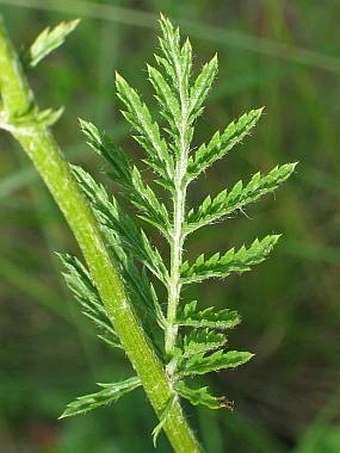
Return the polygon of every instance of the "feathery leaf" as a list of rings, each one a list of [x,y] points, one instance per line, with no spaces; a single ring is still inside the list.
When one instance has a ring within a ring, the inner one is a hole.
[[[167,276],[167,269],[157,249],[150,244],[149,240],[143,231],[138,228],[132,220],[122,209],[114,197],[110,203],[106,191],[102,185],[96,183],[89,174],[79,167],[74,166],[73,171],[83,190],[89,199],[101,225],[103,225],[106,229],[111,230],[114,235],[120,236],[123,245],[155,275],[165,284]]]
[[[179,394],[184,398],[190,401],[194,405],[202,405],[210,409],[215,410],[223,408],[233,409],[233,402],[229,401],[224,397],[218,397],[211,395],[208,387],[192,388],[186,385],[182,380],[176,383],[175,387]]]
[[[172,159],[168,152],[166,143],[160,134],[159,126],[152,118],[149,110],[145,103],[143,103],[136,91],[128,85],[124,78],[117,73],[116,76],[116,86],[118,96],[127,108],[127,111],[122,112],[127,121],[132,125],[139,135],[134,137],[139,144],[144,148],[148,156],[146,161],[163,180],[165,184],[171,184],[173,176],[174,166]]]
[[[277,166],[266,175],[262,176],[260,172],[256,173],[246,185],[244,186],[242,181],[237,182],[230,191],[224,190],[212,199],[209,194],[197,209],[193,209],[188,212],[186,230],[188,233],[216,221],[238,209],[242,209],[245,206],[256,201],[262,196],[275,190],[285,181],[291,176],[297,164],[293,163],[291,164],[285,164],[281,166]]]
[[[192,330],[189,334],[184,335],[181,347],[181,355],[184,357],[189,357],[198,353],[204,353],[218,349],[222,348],[227,343],[227,339],[225,333],[218,332],[206,328],[204,329],[196,329]]]
[[[121,185],[125,188],[130,189],[131,187],[131,169],[127,158],[123,150],[115,145],[108,135],[103,131],[100,130],[91,122],[79,119],[81,129],[87,139],[87,143],[94,151],[97,154],[106,160],[110,166],[109,174],[113,179],[113,180]]]
[[[233,328],[241,322],[239,314],[234,310],[225,309],[219,310],[214,307],[209,307],[199,311],[197,311],[197,302],[195,299],[193,302],[187,303],[179,314],[177,320],[178,325],[183,326],[189,326],[197,328],[222,329],[226,329]]]
[[[175,131],[179,129],[180,107],[178,100],[175,94],[163,75],[159,70],[149,65],[147,67],[148,71],[149,79],[155,91],[155,96],[161,107],[161,113],[168,123],[170,127],[170,135],[173,135]]]
[[[142,177],[138,169],[134,165],[132,172],[132,181],[134,192],[131,197],[131,201],[141,212],[140,218],[157,228],[167,239],[171,228],[168,212],[164,204],[160,202],[155,193],[148,185],[143,182]]]
[[[198,116],[200,116],[203,110],[202,106],[211,88],[213,82],[217,74],[218,66],[217,55],[215,55],[209,62],[204,65],[200,73],[196,79],[190,91],[190,99],[189,114],[192,123]]]
[[[209,355],[205,355],[204,353],[198,353],[187,358],[180,359],[177,365],[177,374],[181,376],[200,375],[219,370],[233,368],[244,364],[252,358],[254,354],[244,351],[230,351],[224,352],[223,350],[219,350]]]
[[[279,235],[269,235],[237,250],[233,248],[224,253],[216,253],[211,256],[201,255],[192,264],[184,260],[186,236],[199,228],[222,218],[273,191],[291,175],[296,164],[277,166],[264,176],[257,172],[245,185],[241,180],[228,191],[224,190],[212,199],[209,195],[196,209],[187,209],[187,193],[190,183],[247,136],[260,118],[263,109],[252,110],[230,124],[222,131],[217,131],[208,142],[203,144],[191,155],[195,122],[204,110],[204,104],[218,71],[217,55],[204,65],[196,77],[192,76],[192,49],[189,39],[182,40],[178,29],[165,16],[160,17],[161,35],[159,39],[160,54],[155,56],[155,67],[147,65],[148,77],[160,108],[160,122],[154,120],[148,107],[136,90],[120,75],[116,75],[117,94],[124,105],[123,115],[135,131],[133,137],[146,151],[145,163],[153,170],[153,181],[146,183],[140,170],[130,162],[122,149],[114,145],[110,138],[91,123],[81,120],[81,127],[94,151],[109,163],[109,176],[121,186],[124,198],[132,205],[137,217],[158,229],[168,242],[170,262],[168,266],[158,250],[135,221],[134,217],[127,214],[115,197],[111,199],[102,185],[96,183],[90,175],[76,166],[73,171],[97,218],[107,247],[120,273],[128,296],[141,319],[144,328],[164,363],[171,391],[171,395],[159,415],[159,423],[152,432],[154,445],[180,395],[195,405],[201,404],[211,409],[233,406],[228,400],[212,395],[207,387],[191,388],[181,379],[224,369],[234,368],[247,362],[254,355],[249,352],[226,350],[227,338],[225,330],[236,326],[241,320],[236,310],[209,308],[198,309],[196,300],[179,307],[184,284],[199,282],[212,277],[226,277],[233,272],[243,273],[264,260],[277,242]],[[76,259],[67,256],[63,259],[68,267],[68,283],[82,304],[84,311],[102,328],[104,341],[115,342],[116,337],[89,274]],[[141,384],[137,377],[120,383],[107,385],[98,393],[79,398],[68,406],[63,416],[82,413],[111,401]],[[166,318],[150,277],[155,277],[163,283],[167,292],[167,314]],[[154,329],[155,321],[164,331],[161,351]],[[35,112],[30,112],[21,120],[31,121]],[[42,112],[42,121],[55,115]],[[157,184],[169,191],[161,193]],[[164,202],[163,193],[169,197]]]
[[[258,264],[265,260],[279,239],[280,235],[269,235],[261,240],[255,239],[253,243],[247,248],[243,246],[237,251],[233,248],[222,255],[219,252],[206,259],[204,254],[200,255],[191,267],[187,261],[183,263],[181,274],[183,283],[189,283],[198,282],[209,278],[216,277],[225,278],[233,272],[238,272],[240,273],[251,270],[251,266]]]
[[[254,127],[260,118],[263,108],[261,108],[244,114],[235,122],[229,124],[222,134],[218,130],[213,136],[207,145],[203,144],[200,146],[193,156],[189,158],[187,171],[190,180],[197,177],[209,167],[217,160],[225,156],[227,152],[231,150],[235,145],[242,141],[245,136],[249,134],[250,130]]]

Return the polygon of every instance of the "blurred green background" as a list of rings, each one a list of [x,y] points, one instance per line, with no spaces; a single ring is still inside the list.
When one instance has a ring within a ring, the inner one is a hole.
[[[194,48],[197,68],[217,50],[220,63],[219,75],[197,135],[197,141],[204,139],[249,108],[266,105],[266,115],[250,138],[192,187],[191,202],[196,204],[208,193],[215,193],[240,178],[288,161],[300,161],[297,174],[274,195],[247,209],[247,216],[240,215],[226,223],[205,229],[188,246],[190,254],[226,248],[272,232],[285,233],[281,243],[268,261],[244,276],[198,286],[192,291],[203,303],[239,309],[244,321],[230,336],[230,345],[257,352],[252,363],[233,372],[222,372],[210,377],[214,390],[236,401],[234,413],[189,409],[191,422],[199,432],[208,452],[335,453],[340,452],[340,306],[339,302],[340,226],[340,130],[340,1],[334,0],[321,2],[272,0],[101,1],[0,0],[0,10],[18,50],[29,44],[43,27],[80,16],[81,24],[65,45],[29,74],[41,107],[65,105],[66,111],[55,128],[55,134],[68,159],[82,165],[103,180],[103,165],[88,149],[79,131],[77,117],[89,119],[103,127],[129,151],[130,157],[140,159],[141,153],[127,136],[129,129],[119,113],[113,85],[113,72],[117,69],[135,86],[147,95],[152,92],[146,83],[145,61],[152,61],[157,13],[161,10],[182,25],[182,34],[190,34]],[[153,452],[150,432],[157,422],[141,391],[136,391],[112,406],[79,418],[56,421],[65,405],[77,395],[94,391],[96,382],[112,381],[129,373],[123,355],[113,354],[98,342],[90,326],[78,311],[60,276],[60,267],[53,251],[78,251],[63,219],[26,157],[10,137],[1,132],[0,141],[0,451],[69,453],[88,452]],[[164,438],[159,441],[158,452],[170,451]]]

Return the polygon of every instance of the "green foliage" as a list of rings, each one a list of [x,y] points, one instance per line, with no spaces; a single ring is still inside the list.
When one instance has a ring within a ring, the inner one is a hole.
[[[254,354],[242,351],[227,351],[219,350],[209,355],[200,352],[192,355],[188,358],[184,355],[179,359],[176,370],[177,374],[181,377],[186,376],[206,374],[213,371],[217,371],[223,369],[234,368],[246,363],[252,358]]]
[[[141,385],[141,380],[137,377],[133,377],[119,382],[113,383],[97,384],[104,389],[97,392],[79,397],[68,405],[63,413],[59,418],[63,418],[86,413],[87,412],[102,406],[107,405],[118,399],[125,394],[128,393]]]
[[[198,328],[191,330],[189,334],[184,335],[182,344],[179,350],[179,354],[182,354],[183,357],[189,357],[198,353],[205,353],[216,349],[221,348],[227,343],[227,339],[224,333],[220,332],[217,332],[214,330]]]
[[[216,132],[207,144],[202,144],[195,152],[191,151],[196,119],[203,113],[203,104],[210,90],[218,69],[216,55],[203,67],[195,79],[192,75],[192,50],[188,39],[182,44],[179,32],[167,19],[161,16],[160,55],[155,55],[155,66],[147,65],[148,76],[160,109],[160,120],[155,122],[146,103],[121,75],[116,75],[117,94],[124,106],[123,115],[135,131],[133,137],[146,153],[145,165],[152,170],[153,181],[146,182],[144,170],[130,163],[123,150],[114,144],[108,136],[91,123],[81,119],[81,127],[92,149],[108,163],[108,176],[121,186],[124,204],[110,197],[103,186],[96,183],[86,171],[75,166],[74,173],[98,220],[114,259],[119,267],[127,290],[136,310],[147,315],[142,317],[144,328],[154,343],[160,337],[162,345],[158,349],[170,382],[174,384],[174,393],[160,415],[160,421],[153,433],[154,443],[179,395],[196,405],[200,404],[213,409],[232,406],[225,398],[212,396],[207,387],[191,388],[185,382],[185,378],[239,366],[249,361],[253,353],[228,349],[226,331],[240,323],[240,316],[236,311],[227,309],[217,310],[213,307],[198,309],[198,302],[183,303],[182,286],[216,277],[224,278],[235,272],[242,273],[265,260],[278,240],[279,235],[269,235],[260,240],[256,238],[249,247],[233,248],[223,253],[218,252],[207,258],[204,252],[191,264],[184,260],[184,245],[189,233],[223,218],[273,191],[292,174],[296,164],[278,166],[264,176],[257,172],[246,185],[240,181],[229,190],[225,190],[212,199],[209,195],[197,209],[187,209],[187,193],[191,181],[200,175],[217,160],[222,158],[248,135],[261,116],[262,108],[252,110],[227,126],[223,132]],[[64,260],[67,269],[66,280],[85,310],[99,325],[102,320],[102,307],[87,272],[79,262],[67,256]],[[143,222],[159,231],[168,243],[170,260],[166,262],[148,234],[141,227]],[[82,397],[67,409],[69,416],[89,408],[87,397]],[[153,286],[154,277],[161,282],[167,294],[167,302],[162,291],[156,292]],[[107,396],[101,391],[93,398],[93,404],[101,405]],[[157,324],[161,328],[155,333],[154,328]],[[136,215],[129,215],[131,208]]]
[[[176,385],[176,389],[181,396],[186,399],[190,401],[191,404],[196,405],[202,405],[214,410],[219,409],[224,407],[231,409],[233,408],[233,404],[224,397],[217,397],[210,394],[208,387],[192,388],[186,385],[183,381],[179,381]]]
[[[81,306],[82,311],[87,317],[93,321],[100,331],[99,337],[111,346],[121,348],[118,338],[107,315],[97,290],[88,271],[77,258],[68,254],[58,254],[65,268],[63,275],[68,286]]]
[[[164,185],[169,185],[173,177],[174,170],[172,157],[167,151],[167,146],[165,140],[161,137],[159,127],[157,123],[153,121],[149,110],[136,91],[128,85],[128,84],[117,72],[116,77],[116,87],[118,96],[122,101],[127,109],[127,111],[122,111],[122,113],[127,120],[134,128],[138,134],[134,138],[145,150],[148,156],[147,162],[152,169],[159,175]]]
[[[36,107],[31,107],[26,113],[17,117],[11,118],[10,122],[6,124],[2,123],[2,127],[10,131],[15,130],[26,129],[32,126],[32,125],[42,127],[50,127],[54,125],[60,118],[63,114],[64,108],[62,107],[56,110],[50,108],[45,110],[39,111]]]
[[[247,205],[256,201],[264,195],[273,191],[291,175],[295,168],[296,164],[286,164],[281,166],[277,166],[265,176],[261,176],[260,172],[256,173],[244,187],[243,181],[238,181],[228,192],[226,188],[213,199],[208,195],[200,206],[196,209],[191,209],[187,216],[187,231],[191,232],[199,228],[217,221],[237,210],[241,210]]]
[[[62,22],[53,28],[48,27],[41,32],[30,47],[28,52],[24,59],[27,65],[33,67],[37,66],[39,62],[52,52],[63,44],[68,34],[70,34],[77,26],[80,20],[78,19],[68,22]]]
[[[150,313],[152,317],[156,316],[157,320],[161,326],[164,322],[164,318],[155,292],[152,285],[147,278],[145,272],[138,269],[132,257],[136,258],[141,262],[155,275],[162,281],[164,279],[162,272],[167,273],[166,268],[158,251],[150,243],[146,235],[138,229],[132,220],[121,208],[114,198],[111,202],[103,186],[96,183],[91,176],[79,167],[74,167],[74,172],[82,188],[91,202],[92,207],[100,223],[115,260],[119,267],[127,289],[138,308],[142,307]]]
[[[157,444],[157,440],[160,433],[163,428],[163,427],[167,420],[170,416],[171,412],[171,410],[176,400],[176,394],[174,393],[168,400],[165,406],[159,415],[159,422],[155,427],[152,432],[153,444],[156,449]]]
[[[233,248],[222,255],[218,252],[206,259],[204,254],[200,255],[196,260],[194,264],[190,265],[187,261],[182,264],[181,271],[182,283],[188,283],[199,282],[212,277],[228,277],[232,272],[236,272],[240,273],[251,270],[251,266],[258,264],[265,260],[280,237],[279,235],[270,235],[261,240],[255,239],[248,249],[244,245],[237,251]]]
[[[187,326],[203,328],[226,329],[231,328],[240,323],[240,318],[237,311],[227,309],[217,310],[213,307],[206,308],[200,311],[197,311],[197,301],[195,300],[185,305],[183,309],[179,314],[177,319],[177,323],[182,326]]]
[[[251,129],[256,125],[262,114],[263,108],[252,110],[248,113],[243,114],[238,120],[229,124],[221,135],[220,130],[215,133],[207,145],[203,143],[193,155],[189,157],[188,162],[187,174],[189,179],[193,179],[197,177],[209,167],[217,160],[225,156],[235,145],[239,143],[249,134]]]

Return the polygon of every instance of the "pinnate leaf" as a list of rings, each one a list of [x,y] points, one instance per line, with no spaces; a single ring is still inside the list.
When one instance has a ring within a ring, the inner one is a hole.
[[[181,275],[183,283],[187,283],[198,282],[209,278],[216,277],[225,278],[233,272],[240,273],[251,270],[251,266],[258,264],[265,260],[279,239],[280,235],[269,235],[261,240],[257,239],[247,248],[243,246],[237,251],[233,248],[222,255],[219,252],[206,259],[204,254],[200,255],[191,267],[187,261],[183,263]]]
[[[149,79],[155,91],[155,96],[161,107],[161,112],[162,116],[166,119],[170,127],[169,131],[170,135],[174,136],[175,132],[179,130],[180,106],[176,95],[171,87],[161,72],[157,69],[149,65],[148,66],[148,71]]]
[[[224,408],[233,409],[233,402],[229,401],[224,397],[218,397],[211,395],[208,387],[192,388],[187,385],[182,381],[177,382],[175,387],[179,394],[184,398],[190,401],[194,405],[201,405],[213,410]]]
[[[229,124],[222,134],[218,130],[213,136],[207,145],[203,144],[200,146],[193,156],[189,158],[187,171],[190,179],[196,178],[217,160],[225,156],[234,146],[242,141],[245,136],[249,134],[251,129],[256,125],[262,114],[263,108],[261,108],[244,114],[235,122]]]
[[[188,358],[184,358],[180,359],[177,365],[177,372],[179,376],[202,375],[214,371],[225,369],[234,368],[244,364],[252,358],[254,354],[244,351],[227,351],[219,350],[209,355],[205,355],[204,353],[200,353],[193,355]]]
[[[225,309],[219,310],[214,307],[209,307],[202,310],[197,310],[197,301],[195,300],[186,304],[178,316],[177,323],[181,326],[189,326],[197,328],[224,329],[232,328],[241,322],[239,314],[234,310]]]
[[[101,226],[107,230],[111,230],[113,237],[113,246],[117,243],[116,239],[117,235],[121,238],[121,242],[124,248],[136,258],[148,267],[153,274],[163,282],[165,282],[167,275],[167,269],[157,249],[151,245],[148,238],[142,230],[137,227],[130,216],[125,212],[114,197],[111,202],[105,189],[101,184],[97,184],[89,174],[79,167],[74,166],[73,171],[77,179],[88,198]],[[110,235],[106,234],[108,240],[110,240]]]
[[[194,82],[192,87],[190,91],[190,100],[189,113],[191,120],[191,122],[197,118],[201,114],[203,110],[202,106],[211,88],[213,82],[216,76],[218,70],[218,66],[217,55],[215,55],[209,62],[204,65],[200,73]]]
[[[207,257],[203,254],[192,263],[183,260],[185,239],[188,234],[207,224],[217,221],[274,190],[292,174],[295,164],[279,165],[265,175],[256,173],[245,185],[241,180],[228,191],[224,190],[213,198],[208,196],[198,208],[187,211],[187,188],[190,183],[247,136],[260,118],[263,109],[252,110],[230,124],[222,131],[217,131],[210,140],[191,154],[195,121],[204,110],[203,106],[217,73],[218,62],[216,55],[205,64],[196,78],[192,78],[192,49],[189,39],[182,41],[179,31],[166,17],[161,16],[160,55],[155,55],[156,65],[148,67],[148,76],[159,104],[162,123],[154,120],[148,107],[135,89],[131,87],[123,77],[116,75],[117,94],[124,105],[123,115],[136,132],[134,138],[146,151],[145,162],[156,174],[152,182],[146,183],[139,169],[130,164],[123,150],[115,146],[106,134],[89,122],[81,121],[81,126],[91,147],[110,164],[110,176],[124,189],[126,199],[138,210],[137,216],[158,229],[170,244],[170,264],[168,269],[160,253],[134,219],[122,207],[115,198],[111,199],[102,185],[98,184],[83,169],[75,168],[74,173],[90,203],[99,223],[107,247],[120,272],[128,298],[132,301],[153,346],[165,361],[164,366],[173,392],[158,415],[160,421],[153,431],[154,445],[180,395],[195,405],[203,405],[211,409],[233,406],[224,398],[213,396],[207,387],[191,388],[181,379],[224,369],[234,368],[249,361],[254,354],[244,351],[225,350],[228,341],[224,330],[235,327],[241,320],[237,311],[212,307],[198,309],[196,300],[179,308],[184,284],[199,282],[212,277],[226,277],[234,272],[243,273],[264,260],[277,242],[279,235],[270,235],[249,245]],[[65,257],[70,285],[82,304],[84,311],[106,332],[105,341],[115,341],[115,334],[88,273],[75,258]],[[63,416],[76,415],[110,402],[141,384],[137,377],[120,383],[104,385],[100,392],[79,398],[68,406]],[[168,293],[168,315],[166,319],[153,285],[149,280],[149,271],[163,283]],[[151,325],[156,320],[164,332],[164,350],[158,350],[159,342]],[[161,197],[154,182],[170,190],[169,209]]]
[[[183,342],[181,349],[182,349],[181,353],[183,357],[189,357],[198,353],[204,353],[221,348],[227,343],[227,339],[224,333],[218,332],[206,328],[204,329],[194,329],[188,334],[183,337]]]
[[[127,189],[131,189],[131,169],[127,158],[123,150],[115,145],[108,135],[104,131],[100,130],[91,122],[80,119],[80,126],[87,139],[87,143],[93,150],[97,154],[106,160],[110,166],[109,174],[113,179],[116,182],[120,184]]]
[[[167,238],[171,227],[168,212],[164,204],[160,202],[152,188],[143,182],[142,177],[138,169],[134,165],[132,172],[132,183],[134,191],[131,195],[131,202],[141,211],[141,215],[138,216],[155,227]]]
[[[238,209],[242,209],[245,206],[256,201],[261,197],[275,190],[285,181],[291,176],[297,164],[292,163],[277,166],[266,175],[262,176],[260,172],[256,173],[245,186],[242,181],[237,182],[230,191],[224,190],[212,199],[209,195],[197,209],[193,209],[188,213],[187,220],[187,232],[191,232],[199,228],[214,222]]]
[[[170,184],[172,180],[173,176],[174,167],[172,159],[168,152],[166,143],[160,134],[159,126],[152,118],[149,110],[145,103],[143,103],[138,94],[133,88],[131,88],[124,78],[117,73],[116,76],[116,82],[117,94],[128,110],[122,112],[127,121],[133,126],[139,135],[134,137],[139,144],[144,148],[148,156],[147,162],[160,177],[164,180],[164,184]]]

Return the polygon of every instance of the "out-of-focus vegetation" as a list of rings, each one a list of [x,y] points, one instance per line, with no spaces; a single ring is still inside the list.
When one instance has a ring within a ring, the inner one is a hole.
[[[252,137],[209,173],[209,188],[204,177],[195,184],[191,193],[192,201],[199,202],[207,192],[213,193],[258,169],[267,171],[277,163],[299,160],[300,164],[295,176],[277,193],[275,204],[270,197],[246,211],[250,221],[241,214],[227,223],[204,230],[188,248],[194,254],[213,245],[217,250],[277,231],[285,234],[271,260],[241,278],[233,277],[222,284],[203,284],[190,291],[208,304],[239,309],[245,322],[229,337],[233,348],[250,348],[258,355],[248,366],[236,371],[222,372],[212,380],[216,391],[236,400],[236,411],[213,413],[202,409],[192,413],[191,422],[198,429],[209,452],[256,452],[335,453],[340,450],[340,316],[339,293],[340,242],[339,238],[340,156],[339,136],[340,106],[339,2],[331,0],[325,2],[253,0],[219,2],[214,0],[162,1],[86,1],[0,0],[0,9],[16,45],[30,44],[43,27],[80,16],[83,21],[66,45],[30,74],[40,105],[45,107],[65,105],[67,110],[55,128],[56,135],[69,160],[83,165],[102,177],[102,166],[86,145],[79,131],[77,117],[87,118],[102,126],[129,150],[131,158],[141,159],[142,153],[126,135],[128,130],[119,113],[113,85],[113,72],[117,67],[135,87],[150,93],[143,72],[155,45],[156,16],[160,9],[181,24],[183,31],[192,37],[198,67],[216,51],[219,55],[219,77],[199,129],[198,142],[249,108],[265,105],[267,113]],[[140,390],[113,406],[77,419],[56,421],[66,403],[76,395],[93,391],[92,381],[105,382],[127,376],[121,355],[114,355],[98,342],[61,281],[59,264],[52,251],[76,251],[73,240],[61,216],[29,162],[11,139],[1,133],[0,154],[0,196],[1,210],[0,261],[0,450],[7,452],[152,452],[150,434],[156,420]],[[169,451],[164,438],[159,445],[159,451]]]

